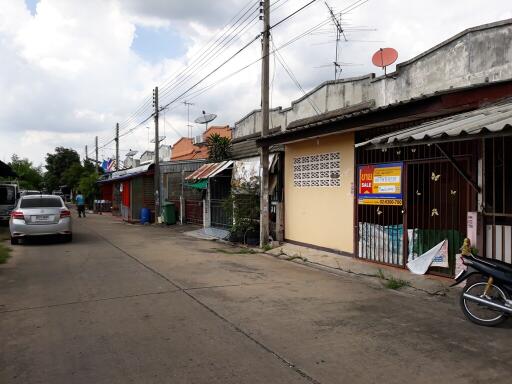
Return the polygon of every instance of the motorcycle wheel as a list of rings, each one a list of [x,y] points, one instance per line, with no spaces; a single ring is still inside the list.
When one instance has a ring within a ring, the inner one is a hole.
[[[485,281],[481,281],[479,282],[471,282],[467,284],[460,297],[460,302],[463,313],[469,320],[476,324],[484,326],[495,326],[500,324],[507,319],[507,314],[491,308],[489,308],[484,305],[464,298],[463,293],[467,293],[476,296],[483,296],[487,282]],[[493,301],[504,306],[508,298],[504,290],[496,284],[492,284],[489,289],[487,296]]]

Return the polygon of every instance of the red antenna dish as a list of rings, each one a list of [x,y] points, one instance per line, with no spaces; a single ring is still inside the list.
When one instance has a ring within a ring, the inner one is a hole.
[[[372,57],[372,62],[375,66],[380,67],[386,70],[386,67],[392,64],[397,60],[398,56],[398,52],[393,48],[380,48]]]

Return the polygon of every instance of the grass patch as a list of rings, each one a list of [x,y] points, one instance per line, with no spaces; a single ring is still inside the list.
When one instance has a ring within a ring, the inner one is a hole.
[[[0,241],[9,240],[10,238],[9,228],[6,226],[0,226]]]
[[[406,286],[409,286],[409,282],[405,280],[399,279],[392,277],[390,277],[386,282],[385,284],[386,288],[396,290],[400,289]]]
[[[304,262],[308,261],[306,260],[308,259],[299,255],[292,255],[294,256],[289,256],[285,259],[288,261],[292,261],[298,259],[302,260]]]
[[[389,289],[396,290],[400,289],[406,286],[409,286],[410,284],[408,281],[401,279],[393,277],[386,277],[381,269],[378,269],[378,271],[375,275],[375,276],[384,281],[385,281],[384,286]]]
[[[214,252],[228,254],[256,254],[257,252],[252,249],[248,248],[243,248],[235,250],[222,249],[218,248],[215,248],[211,250]]]
[[[266,252],[272,249],[272,246],[269,244],[265,244],[262,249],[263,249],[264,252]]]
[[[10,257],[10,248],[7,247],[2,244],[0,244],[0,264],[3,264],[7,262],[7,261]]]

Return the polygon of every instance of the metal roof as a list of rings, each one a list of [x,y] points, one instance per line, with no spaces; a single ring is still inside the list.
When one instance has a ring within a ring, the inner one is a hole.
[[[356,147],[362,147],[370,145],[381,146],[396,146],[418,141],[427,141],[447,139],[451,137],[457,137],[463,135],[474,135],[488,133],[496,133],[512,127],[512,98],[507,100],[485,107],[429,122],[413,127],[379,136],[367,141],[355,144]]]
[[[228,160],[218,163],[212,163],[204,164],[190,175],[186,177],[186,180],[199,180],[204,179],[211,178],[215,176],[229,167],[233,164],[233,160]]]
[[[98,182],[103,183],[123,180],[127,179],[147,173],[154,164],[155,163],[149,163],[141,166],[113,172],[109,174],[104,175]]]

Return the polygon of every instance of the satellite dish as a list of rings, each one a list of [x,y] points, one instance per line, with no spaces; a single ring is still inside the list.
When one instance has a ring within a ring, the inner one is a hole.
[[[372,57],[372,63],[376,66],[382,68],[386,72],[386,67],[392,64],[397,60],[398,56],[398,52],[393,48],[380,48]]]
[[[159,136],[159,143],[165,140],[166,136]],[[151,143],[155,143],[155,139],[154,138],[150,140]]]
[[[213,121],[217,116],[216,114],[208,113],[207,113],[204,111],[202,111],[203,115],[198,117],[194,121],[199,124],[205,124],[206,128],[207,128],[209,122]]]
[[[137,154],[139,152],[135,150],[130,150],[126,155],[127,157],[131,157]]]

